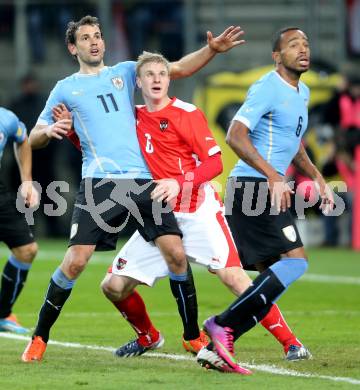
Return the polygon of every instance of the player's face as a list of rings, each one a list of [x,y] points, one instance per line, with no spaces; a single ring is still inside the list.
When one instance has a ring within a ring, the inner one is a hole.
[[[79,27],[76,33],[76,40],[75,45],[69,44],[68,48],[72,55],[77,55],[80,64],[84,63],[85,64],[91,66],[97,66],[101,64],[103,60],[105,49],[105,44],[100,31],[99,27],[95,25],[84,25]]]
[[[282,34],[280,46],[280,51],[274,53],[275,60],[278,66],[281,66],[290,71],[300,74],[307,71],[310,66],[310,51],[308,39],[306,35],[302,31],[298,30],[291,30]]]
[[[168,94],[168,90],[170,81],[169,73],[166,66],[161,63],[146,63],[141,67],[140,72],[140,77],[137,78],[138,85],[142,90],[143,97],[148,99],[160,101],[167,98]]]

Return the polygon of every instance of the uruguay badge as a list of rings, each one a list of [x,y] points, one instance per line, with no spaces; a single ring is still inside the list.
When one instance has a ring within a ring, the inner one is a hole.
[[[115,77],[111,79],[112,82],[115,87],[119,90],[121,90],[122,89],[124,85],[123,81],[121,77]]]

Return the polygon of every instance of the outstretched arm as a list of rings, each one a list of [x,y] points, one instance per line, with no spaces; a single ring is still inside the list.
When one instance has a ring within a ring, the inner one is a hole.
[[[207,45],[202,48],[183,57],[179,60],[170,64],[170,77],[173,79],[181,78],[190,76],[202,68],[217,54],[226,52],[244,43],[244,40],[238,39],[245,33],[240,27],[229,26],[223,33],[216,37],[215,38],[209,30],[207,33]]]

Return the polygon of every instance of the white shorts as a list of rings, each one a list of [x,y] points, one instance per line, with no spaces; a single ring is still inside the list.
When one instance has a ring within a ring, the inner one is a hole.
[[[207,185],[205,192],[205,200],[198,210],[192,213],[187,213],[175,212],[175,214],[179,227],[183,234],[183,244],[189,260],[205,266],[211,271],[228,267],[236,266],[241,267],[241,263],[229,228],[224,215],[224,207],[221,201],[211,185]],[[116,275],[121,275],[130,277],[139,281],[146,285],[153,286],[156,280],[168,276],[168,267],[157,246],[152,242],[146,242],[138,232],[136,231],[116,256],[113,262],[111,272]]]

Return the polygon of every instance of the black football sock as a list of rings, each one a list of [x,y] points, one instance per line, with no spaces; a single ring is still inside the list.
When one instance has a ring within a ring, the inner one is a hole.
[[[34,333],[35,336],[41,336],[44,342],[47,342],[49,338],[50,329],[57,319],[63,306],[70,295],[72,289],[64,289],[56,285],[52,279],[51,279],[45,299],[44,303],[40,311],[39,316],[38,323]]]
[[[0,318],[6,318],[11,314],[13,305],[21,292],[27,277],[31,264],[29,263],[24,263],[17,260],[14,256],[10,256],[3,270],[1,279],[0,300]]]
[[[271,303],[267,305],[255,315],[252,316],[238,324],[234,330],[233,334],[234,340],[235,341],[252,328],[265,317],[270,310],[273,304],[274,303]]]
[[[247,290],[230,305],[228,309],[216,317],[216,323],[222,326],[227,326],[235,330],[235,335],[238,331],[241,335],[244,329],[248,330],[252,320],[253,326],[267,314],[266,308],[270,309],[272,303],[286,288],[280,281],[272,271],[271,269],[267,269],[258,276]]]
[[[184,340],[190,340],[195,339],[200,336],[198,324],[198,309],[195,285],[190,264],[188,264],[187,272],[180,275],[170,273],[170,284],[172,293],[176,300],[178,306],[178,310],[183,323],[184,333]]]
[[[73,280],[69,280],[62,272],[59,267],[54,273],[51,279],[44,302],[39,314],[38,323],[33,336],[41,336],[44,341],[47,342],[49,338],[50,329],[57,319],[63,306],[70,295],[75,281]]]

